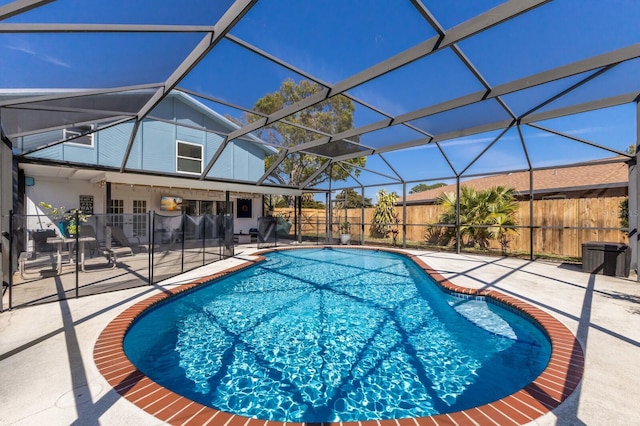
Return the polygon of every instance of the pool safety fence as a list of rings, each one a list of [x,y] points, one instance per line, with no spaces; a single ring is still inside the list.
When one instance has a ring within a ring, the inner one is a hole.
[[[191,215],[183,214],[168,215],[150,212],[137,214],[69,214],[59,217],[43,215],[10,215],[9,251],[8,255],[10,268],[3,269],[3,279],[7,284],[2,309],[9,309],[92,294],[149,285],[230,256],[234,256],[233,220],[230,215]]]

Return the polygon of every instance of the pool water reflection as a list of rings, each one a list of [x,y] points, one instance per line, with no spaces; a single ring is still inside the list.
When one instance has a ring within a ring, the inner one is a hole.
[[[444,292],[412,260],[397,254],[373,250],[317,249],[270,252],[265,262],[169,300],[143,314],[125,335],[125,353],[139,370],[168,389],[200,403],[231,413],[267,420],[308,422],[346,421],[416,417],[463,410],[504,397],[529,384],[546,366],[551,352],[550,343],[541,330],[527,319],[481,299],[455,297]]]

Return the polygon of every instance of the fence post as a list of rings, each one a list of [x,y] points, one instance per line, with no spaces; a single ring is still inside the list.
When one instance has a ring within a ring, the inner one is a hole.
[[[365,209],[364,205],[365,195],[365,190],[364,186],[361,186],[361,201],[362,199],[361,208],[361,216],[360,220],[361,234],[361,240],[360,244],[364,246],[365,242],[365,235],[364,237],[365,229]]]
[[[12,308],[12,300],[13,278],[13,245],[13,227],[14,217],[13,210],[9,210],[9,233],[8,237],[9,245],[9,265],[8,284],[9,298],[9,302],[8,306],[10,311]],[[0,299],[0,312],[4,311],[3,310],[3,304]],[[0,243],[0,250],[1,248],[1,241]],[[2,278],[0,275],[0,281]]]
[[[406,193],[406,182],[403,182],[403,202],[402,206],[403,212],[403,223],[402,227],[403,231],[403,248],[406,249],[406,242],[407,228],[406,217],[407,213],[406,198],[407,194]]]
[[[202,213],[202,219],[201,217],[202,225],[202,266],[204,266],[206,261],[206,255],[205,257],[206,251],[206,224],[207,220],[206,219],[206,213]]]
[[[182,213],[181,222],[181,235],[182,233],[181,242],[181,272],[184,272],[184,268],[185,246],[185,212],[183,209]]]
[[[75,240],[75,245],[74,249],[75,253],[75,298],[79,298],[79,283],[80,261],[79,238],[80,231],[79,212],[77,208],[74,213],[74,222],[76,226],[76,230],[74,238]],[[84,256],[84,251],[81,255]]]
[[[529,198],[529,223],[530,245],[530,259],[531,261],[535,260],[534,251],[534,240],[535,236],[534,231],[534,193],[533,195],[534,187],[534,178],[533,169],[530,169],[529,172],[530,179]]]
[[[153,264],[154,266],[155,243],[155,210],[151,212],[151,236],[150,234],[151,240],[151,251],[149,259],[149,285],[154,285],[154,276],[153,278],[154,271]]]
[[[455,226],[456,232],[456,253],[459,254],[461,253],[461,247],[460,224],[460,179],[459,174],[456,178],[456,222]]]
[[[153,211],[147,211],[147,219],[149,236],[148,238],[150,245],[148,252],[148,277],[149,285],[151,285],[153,281],[153,256],[155,248],[155,223],[154,225],[155,216],[153,215]]]

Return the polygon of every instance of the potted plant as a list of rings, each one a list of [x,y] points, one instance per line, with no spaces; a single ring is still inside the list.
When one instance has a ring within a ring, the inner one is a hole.
[[[68,237],[76,235],[79,230],[79,224],[75,222],[76,214],[78,212],[78,220],[81,222],[86,222],[90,216],[84,214],[78,209],[66,210],[64,206],[60,207],[54,207],[49,203],[43,202],[39,202],[39,206],[43,208],[47,213],[47,214],[55,223],[64,237]],[[51,226],[51,223],[46,226]]]
[[[341,244],[345,244],[344,245],[348,244],[351,238],[351,225],[349,222],[345,221],[346,222],[343,222],[339,225],[340,239]]]

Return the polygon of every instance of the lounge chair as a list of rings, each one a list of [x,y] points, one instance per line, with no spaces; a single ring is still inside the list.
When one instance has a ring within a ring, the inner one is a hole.
[[[113,226],[115,227],[111,227],[111,236],[114,241],[122,248],[128,248],[133,256],[135,248],[139,253],[143,250],[148,251],[147,246],[141,245],[139,239],[137,236],[138,242],[133,244],[125,234],[122,228]]]
[[[132,252],[130,248],[122,247],[114,247],[108,248],[100,244],[94,229],[91,225],[81,225],[80,232],[80,237],[93,237],[95,240],[85,242],[85,249],[88,249],[90,257],[97,253],[105,256],[105,257],[113,269],[116,265],[118,255],[131,254],[132,256]]]

